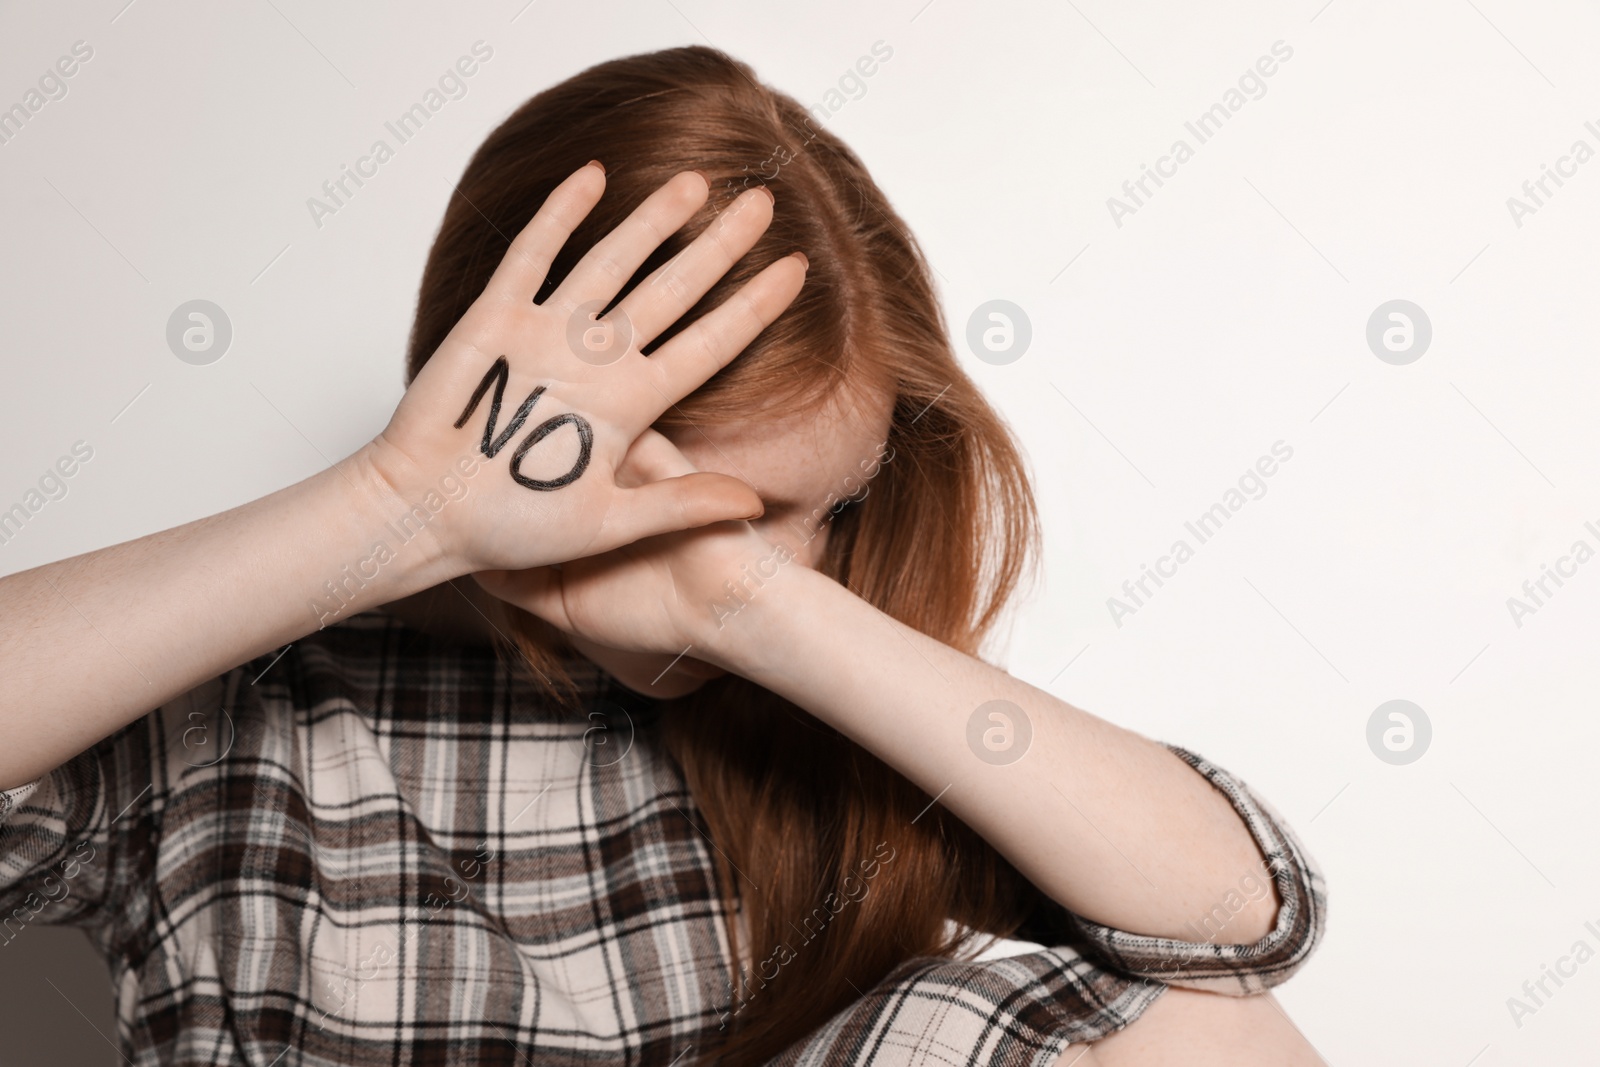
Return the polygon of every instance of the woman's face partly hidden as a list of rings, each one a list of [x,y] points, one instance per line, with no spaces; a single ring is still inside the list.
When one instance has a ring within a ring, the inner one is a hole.
[[[849,497],[859,498],[871,488],[863,471],[875,471],[889,427],[893,399],[883,393],[845,385],[821,411],[663,431],[697,469],[737,477],[753,487],[765,503],[765,514],[751,524],[772,544],[783,544],[795,555],[794,563],[814,568],[821,559],[830,524],[825,517],[830,504]],[[683,696],[725,672],[693,657],[631,652],[601,646],[574,636],[570,641],[576,649],[634,691],[659,699]]]

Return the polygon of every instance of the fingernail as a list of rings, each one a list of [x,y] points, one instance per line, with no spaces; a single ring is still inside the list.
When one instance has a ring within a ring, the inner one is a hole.
[[[802,265],[803,269],[809,270],[809,260],[803,252],[797,251],[792,254],[793,256],[799,259]]]
[[[586,165],[598,168],[604,175],[606,173],[606,169],[600,161],[596,160],[591,160]]]
[[[775,204],[775,196],[771,190],[765,185],[761,185],[756,187],[768,197],[770,203]]]

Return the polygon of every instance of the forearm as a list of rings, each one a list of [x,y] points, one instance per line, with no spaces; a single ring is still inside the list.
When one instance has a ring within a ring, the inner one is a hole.
[[[246,505],[178,527],[0,579],[0,729],[0,787],[14,787],[45,773],[134,719],[213,676],[329,623],[452,577],[436,542],[426,530],[402,546],[391,529],[407,505],[368,470],[360,453],[336,467]],[[394,557],[379,567],[370,562],[376,542],[387,543]]]
[[[832,581],[805,568],[787,567],[707,641],[719,663],[803,707],[893,765],[978,832],[1046,894],[1076,914],[1124,930],[1191,941],[1202,939],[1189,924],[1226,899],[1237,899],[1242,877],[1262,875],[1262,857],[1244,824],[1223,796],[1163,746],[1079,709],[891,619]],[[1025,716],[1033,734],[1025,756],[1011,763],[988,763],[969,746],[969,721],[978,707],[994,700],[1010,701]],[[1225,944],[1259,940],[1272,926],[1276,901],[1270,892],[1236,912],[1216,940]]]

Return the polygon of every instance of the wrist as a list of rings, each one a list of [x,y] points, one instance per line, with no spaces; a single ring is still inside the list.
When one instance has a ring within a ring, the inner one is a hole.
[[[368,608],[413,593],[467,573],[451,543],[446,526],[440,521],[446,497],[417,486],[415,480],[396,478],[394,464],[377,461],[374,445],[368,444],[324,474],[330,520],[343,533],[338,539],[340,557],[330,561],[332,570],[322,589],[372,586]]]
[[[763,685],[784,673],[785,656],[800,649],[801,639],[812,619],[827,614],[830,598],[853,596],[835,581],[802,564],[789,562],[764,575],[759,568],[746,568],[739,581],[725,583],[720,596],[695,615],[699,625],[693,630],[695,656]]]

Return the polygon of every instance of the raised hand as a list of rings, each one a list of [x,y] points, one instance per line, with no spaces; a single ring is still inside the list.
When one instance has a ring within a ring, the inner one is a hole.
[[[602,553],[648,536],[762,514],[761,500],[750,486],[724,475],[694,472],[639,482],[616,476],[634,443],[662,413],[732,360],[797,295],[805,273],[804,257],[791,255],[771,265],[713,311],[696,320],[647,358],[639,351],[684,314],[756,241],[771,220],[772,196],[764,189],[751,189],[733,201],[689,247],[643,280],[606,316],[594,319],[665,237],[686,223],[705,202],[709,187],[699,173],[683,172],[667,182],[585,255],[547,300],[532,302],[559,250],[604,191],[604,171],[591,163],[560,184],[514,241],[485,289],[413,381],[386,429],[362,451],[363,462],[405,501],[420,500],[452,471],[471,471],[466,495],[445,505],[427,526],[457,573],[534,568]],[[614,340],[597,351],[582,342],[597,332]]]

